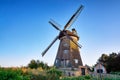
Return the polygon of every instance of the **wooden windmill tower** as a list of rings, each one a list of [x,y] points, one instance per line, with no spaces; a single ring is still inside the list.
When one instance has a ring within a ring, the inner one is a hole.
[[[80,13],[82,11],[83,7],[82,4],[78,9],[73,15],[64,27],[64,29],[62,30],[57,26],[59,25],[56,25],[55,21],[52,20],[48,22],[50,23],[50,24],[59,31],[60,31],[59,35],[55,38],[51,44],[44,50],[46,51],[43,51],[42,56],[44,56],[44,55],[48,50],[56,41],[58,38],[60,41],[60,42],[57,54],[55,59],[54,64],[56,67],[60,68],[67,67],[65,68],[69,67],[67,68],[71,67],[78,68],[79,66],[83,66],[82,60],[80,54],[79,48],[81,48],[81,45],[79,44],[78,43],[79,38],[75,29],[72,29],[72,31],[68,30],[65,30],[70,27],[72,23],[73,23]]]

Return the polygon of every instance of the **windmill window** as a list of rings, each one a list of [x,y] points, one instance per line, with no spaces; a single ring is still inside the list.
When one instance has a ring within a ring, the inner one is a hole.
[[[75,63],[78,63],[78,59],[74,59]]]
[[[64,50],[63,52],[64,54],[68,54],[69,52],[69,50]]]
[[[68,47],[69,45],[66,43],[63,44],[64,47]]]
[[[56,59],[56,63],[58,63],[58,59]]]
[[[66,60],[66,64],[68,65],[69,64],[69,60]]]
[[[103,70],[101,69],[97,69],[97,73],[103,73]]]

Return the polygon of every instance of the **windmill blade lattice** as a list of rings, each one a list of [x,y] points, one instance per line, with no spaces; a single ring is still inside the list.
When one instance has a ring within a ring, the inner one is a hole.
[[[48,47],[42,52],[42,56],[46,55],[45,54],[49,49],[56,41],[58,38],[58,36],[56,36],[56,37]]]
[[[80,44],[75,42],[67,33],[61,30],[58,26],[53,23],[54,22],[49,21],[50,24],[55,28],[61,32],[66,36],[69,38],[67,39],[69,39],[76,45],[80,48],[83,46],[81,45]],[[59,36],[60,36],[60,35],[59,34]]]
[[[78,9],[73,15],[64,27],[64,30],[71,26],[80,13],[82,11],[83,7],[83,5],[81,5]]]

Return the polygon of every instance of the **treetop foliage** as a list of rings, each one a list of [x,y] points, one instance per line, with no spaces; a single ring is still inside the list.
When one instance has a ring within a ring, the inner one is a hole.
[[[103,64],[106,68],[108,73],[111,72],[120,72],[120,53],[118,53],[112,52],[112,53],[108,55],[106,54],[102,54],[100,58],[97,60],[102,63],[103,63]]]
[[[40,67],[43,69],[49,69],[49,66],[45,63],[43,61],[35,60],[33,58],[33,61],[32,59],[28,65],[28,67],[32,69],[36,69]]]

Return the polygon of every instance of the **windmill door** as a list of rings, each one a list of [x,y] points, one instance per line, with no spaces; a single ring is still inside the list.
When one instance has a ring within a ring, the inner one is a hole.
[[[84,75],[85,75],[85,68],[81,68],[81,74]]]

